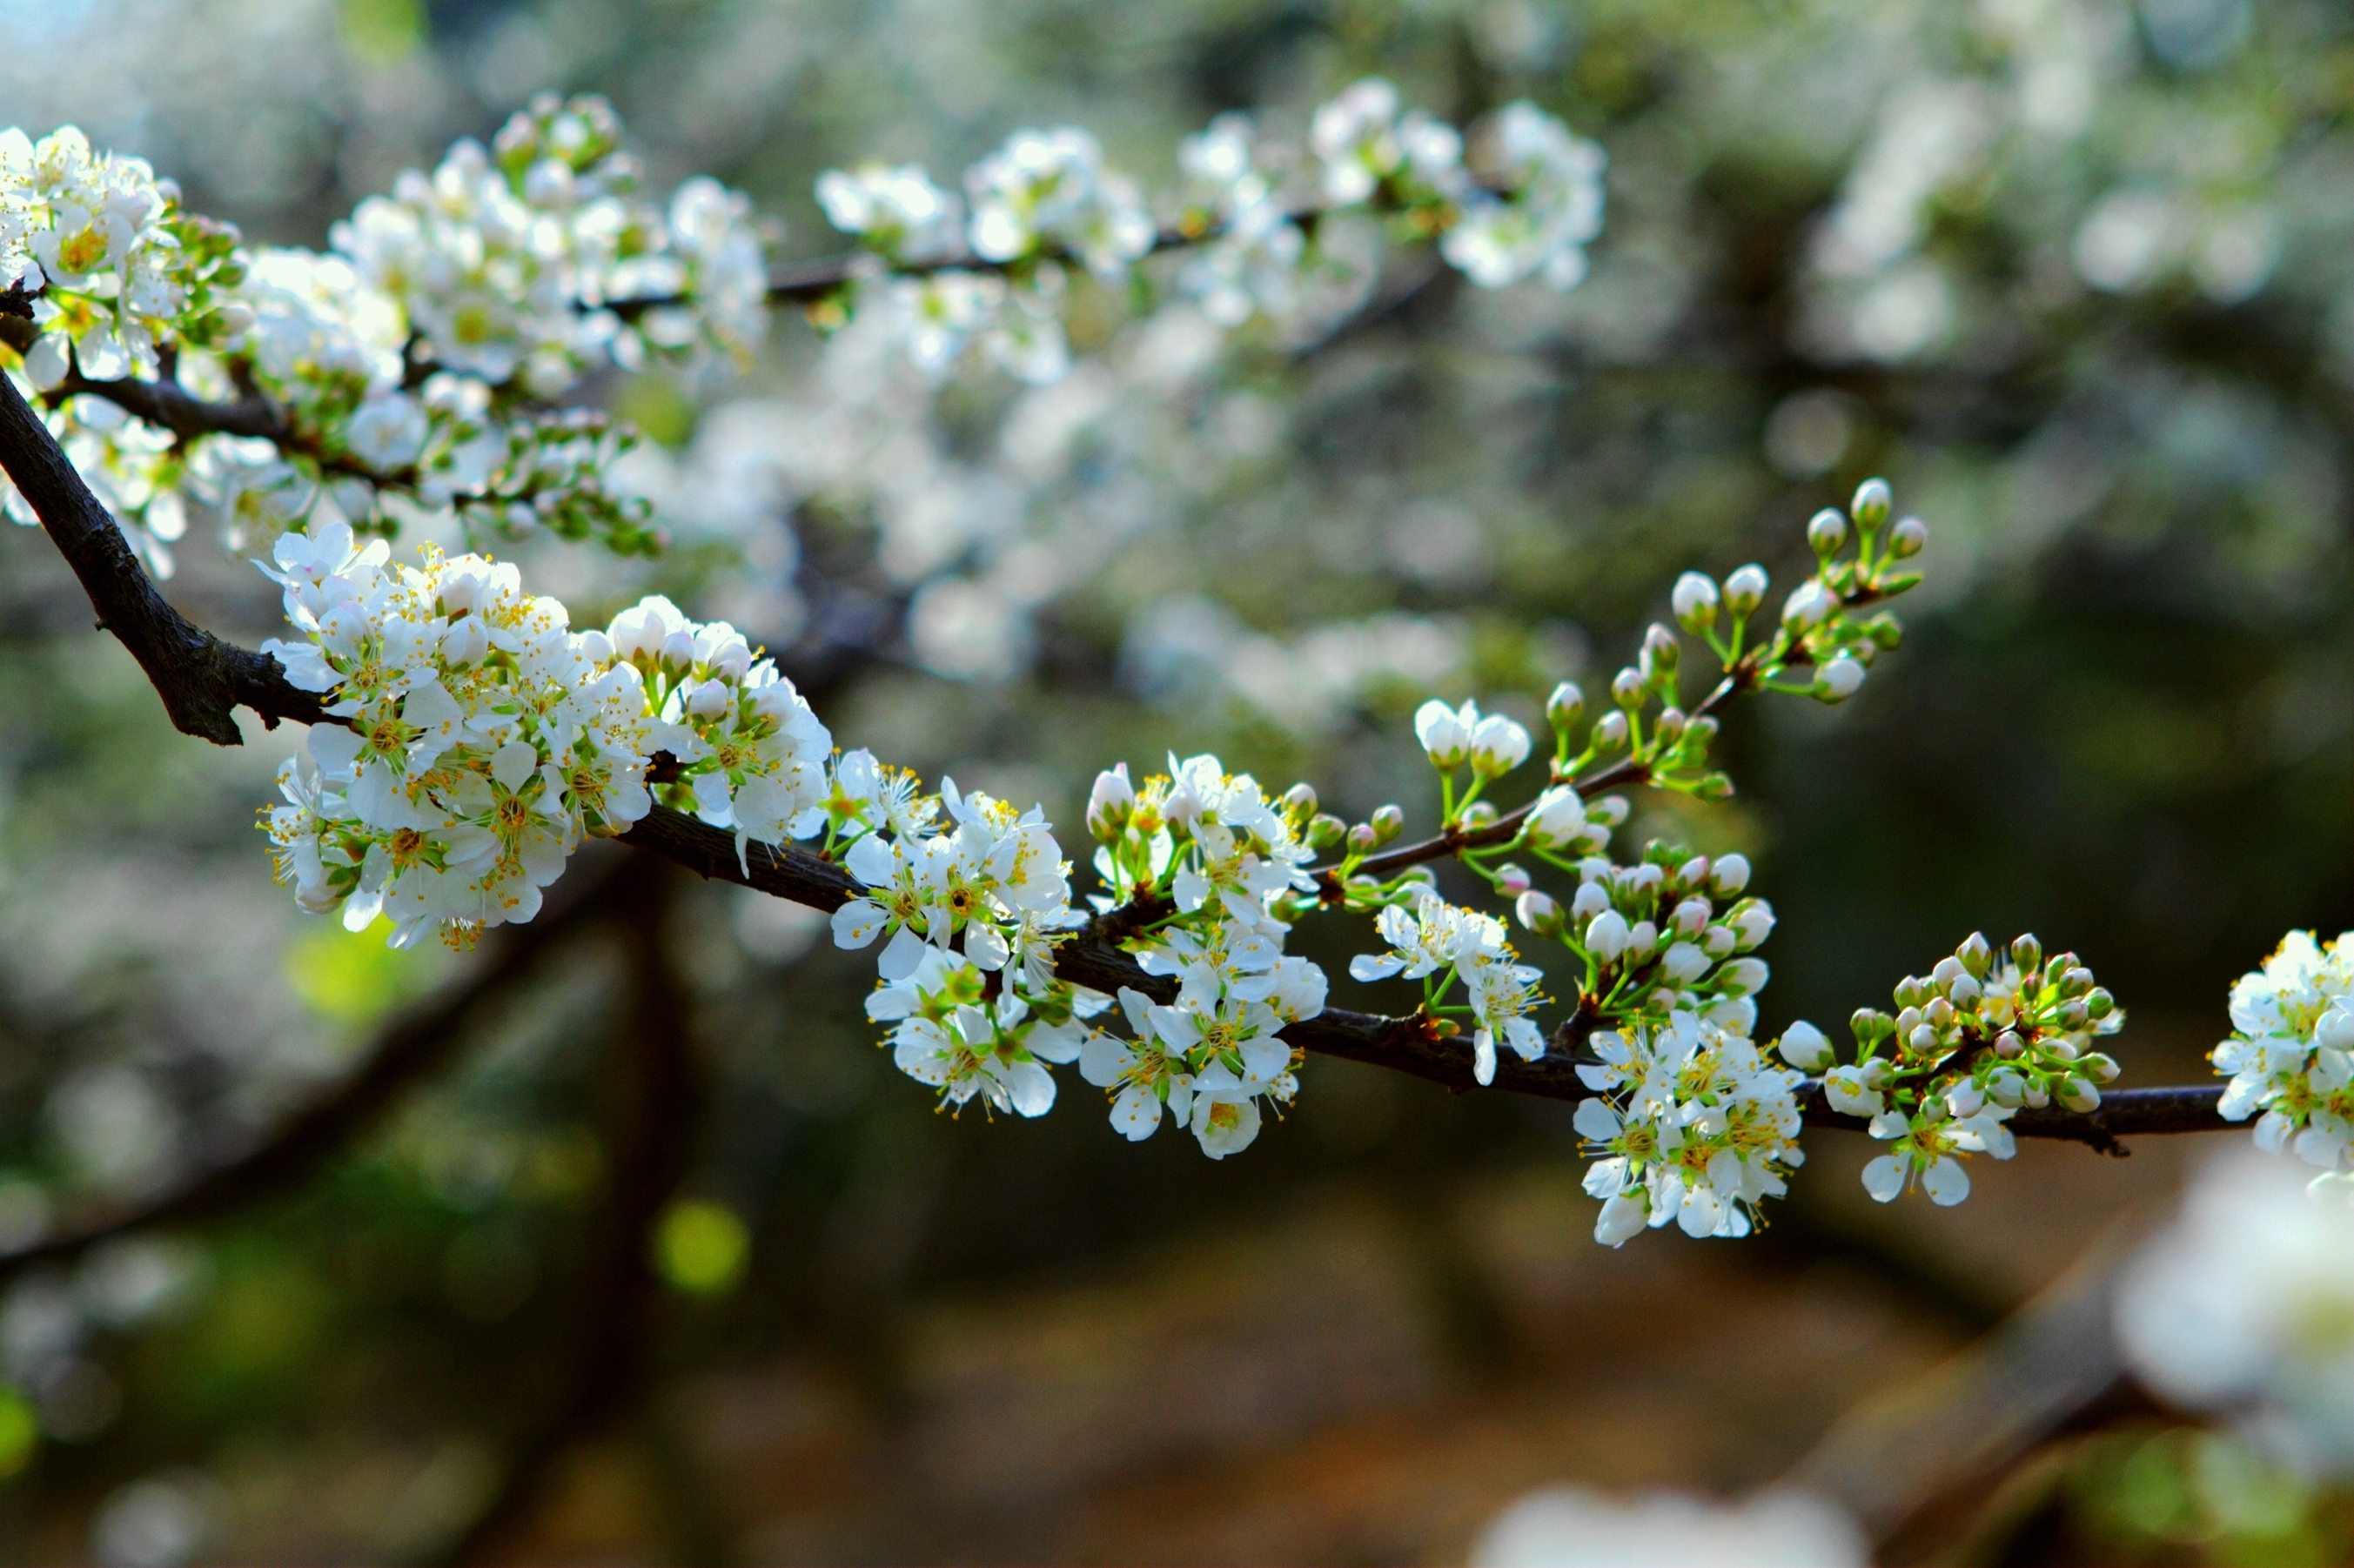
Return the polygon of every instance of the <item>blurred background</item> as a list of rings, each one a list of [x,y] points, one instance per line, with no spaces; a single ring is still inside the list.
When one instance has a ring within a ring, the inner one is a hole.
[[[854,328],[828,343],[788,311],[753,375],[724,387],[642,376],[594,389],[655,438],[631,462],[677,542],[654,564],[526,547],[526,577],[589,620],[652,588],[767,641],[845,744],[1047,808],[1070,852],[1094,769],[1209,749],[1276,787],[1307,777],[1336,810],[1436,812],[1405,717],[1425,695],[1478,696],[1529,720],[1556,678],[1607,683],[1681,569],[1804,571],[1803,521],[1876,472],[1934,529],[1905,645],[1846,707],[1749,705],[1726,727],[1733,803],[1640,802],[1622,837],[1747,852],[1781,916],[1760,1026],[1839,1022],[1978,929],[2076,948],[2127,1006],[2127,1084],[2200,1080],[2231,983],[2294,927],[2353,926],[2354,26],[2327,0],[1818,0],[1763,5],[1669,0],[0,0],[0,121],[142,154],[255,240],[317,246],[353,203],[550,87],[610,94],[658,187],[708,171],[782,220],[787,259],[838,249],[811,196],[820,170],[872,157],[923,161],[945,180],[1022,124],[1081,123],[1150,186],[1171,187],[1176,139],[1238,106],[1297,133],[1317,101],[1373,71],[1457,122],[1529,96],[1608,151],[1608,219],[1582,287],[1481,292],[1426,255],[1394,253],[1363,311],[1320,335],[1251,335],[1074,285],[1075,369],[1054,386],[920,382]],[[1762,1236],[1596,1247],[1568,1111],[1315,1060],[1295,1113],[1235,1160],[1112,1137],[1084,1085],[1039,1122],[938,1116],[859,1015],[872,958],[834,952],[812,914],[612,854],[583,853],[525,946],[402,954],[296,914],[252,829],[289,732],[223,752],[178,737],[41,535],[7,530],[0,556],[0,1248],[165,1198],[179,1221],[71,1257],[12,1256],[0,1314],[0,1556],[10,1562],[1457,1562],[1531,1488],[1809,1490],[1850,1515],[1882,1562],[2346,1562],[2354,1542],[2345,1484],[2163,1397],[2113,1342],[2117,1272],[2222,1139],[2142,1139],[2127,1160],[2029,1146],[1952,1211],[1864,1200],[1861,1139],[1826,1133]],[[196,620],[251,642],[272,630],[276,595],[196,526],[170,592]],[[205,1178],[323,1102],[263,1169]],[[1354,932],[1301,936],[1338,976]]]

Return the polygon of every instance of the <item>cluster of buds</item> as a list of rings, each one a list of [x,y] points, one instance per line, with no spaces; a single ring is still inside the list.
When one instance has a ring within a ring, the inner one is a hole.
[[[1743,895],[1751,874],[1746,857],[1733,853],[1714,859],[1654,840],[1635,864],[1618,866],[1598,853],[1575,863],[1580,885],[1566,904],[1532,886],[1518,894],[1515,912],[1523,927],[1559,943],[1584,964],[1581,1008],[1594,1017],[1609,1020],[1691,1012],[1745,1035],[1755,1022],[1755,996],[1770,978],[1768,965],[1754,954],[1774,929],[1775,915],[1766,900]],[[1615,806],[1623,816],[1624,801],[1614,797],[1592,803],[1588,818]]]
[[[1763,567],[1754,564],[1736,569],[1721,585],[1698,571],[1683,574],[1670,595],[1675,620],[1687,631],[1704,638],[1730,677],[1776,689],[1807,694],[1827,703],[1842,703],[1861,688],[1869,664],[1902,641],[1902,624],[1886,610],[1864,619],[1856,610],[1895,597],[1918,585],[1920,572],[1896,568],[1925,546],[1928,528],[1915,516],[1889,524],[1892,495],[1885,481],[1874,478],[1860,485],[1846,514],[1826,507],[1808,523],[1806,538],[1818,557],[1818,571],[1786,598],[1777,627],[1753,634],[1750,620],[1765,601],[1770,582]],[[1811,672],[1803,678],[1787,673],[1797,667]],[[1855,555],[1842,554],[1852,542]]]
[[[1712,714],[1691,714],[1682,706],[1680,674],[1682,647],[1673,630],[1657,622],[1648,630],[1635,662],[1617,671],[1609,686],[1611,705],[1585,731],[1585,745],[1573,755],[1574,737],[1586,711],[1583,691],[1573,683],[1562,682],[1547,703],[1547,718],[1555,737],[1554,778],[1575,778],[1598,763],[1610,762],[1642,780],[1712,801],[1730,797],[1733,789],[1729,777],[1708,767],[1708,752],[1721,726]]]
[[[1836,1065],[1830,1043],[1811,1026],[1795,1026],[1783,1040],[1784,1055],[1806,1071],[1821,1071],[1827,1102],[1840,1113],[1868,1118],[1872,1135],[1893,1147],[1865,1168],[1864,1185],[1876,1200],[1888,1202],[1916,1182],[1939,1204],[1958,1203],[1970,1189],[1960,1158],[1979,1152],[2008,1160],[2015,1149],[2005,1122],[2021,1107],[2092,1111],[2100,1106],[2100,1085],[2115,1081],[2122,1068],[2092,1043],[2121,1028],[2125,1013],[2073,952],[2045,957],[2036,938],[2024,934],[2001,951],[1976,932],[1925,977],[1908,976],[1894,988],[1895,1013],[1861,1008],[1850,1021],[1857,1045],[1853,1062]]]

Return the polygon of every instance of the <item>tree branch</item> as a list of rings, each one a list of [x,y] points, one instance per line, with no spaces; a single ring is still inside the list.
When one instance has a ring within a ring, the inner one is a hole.
[[[269,726],[284,717],[313,724],[324,716],[320,699],[292,685],[274,659],[228,643],[186,620],[162,596],[139,564],[113,517],[101,505],[8,376],[0,373],[0,462],[84,587],[103,628],[112,632],[140,663],[179,730],[227,746],[241,743],[232,712],[239,705],[251,707]]]
[[[205,1219],[258,1200],[301,1181],[385,1114],[408,1087],[444,1065],[460,1043],[461,1026],[479,1007],[515,984],[539,958],[566,939],[587,920],[610,912],[612,869],[591,868],[584,885],[531,924],[504,927],[472,974],[396,1022],[380,1034],[357,1070],[286,1121],[246,1154],[203,1172],[160,1199],[110,1213],[90,1216],[58,1234],[0,1255],[0,1280],[33,1264],[69,1259],[104,1241],[135,1231]]]
[[[162,599],[105,512],[6,377],[0,375],[0,459],[76,571],[105,624],[133,651],[180,729],[225,745],[239,743],[230,708],[248,705],[265,718],[318,722],[324,716],[318,698],[290,686],[273,660],[222,641],[188,622]],[[658,806],[620,838],[708,878],[729,881],[830,912],[864,891],[841,865],[801,846],[747,845],[740,860],[735,837],[678,811]],[[1418,1015],[1396,1018],[1330,1009],[1283,1032],[1295,1047],[1404,1071],[1463,1093],[1476,1086],[1469,1038],[1438,1035],[1431,1020]],[[2120,1092],[2089,1116],[2055,1110],[2023,1113],[2010,1124],[2016,1135],[2074,1139],[2105,1150],[2121,1135],[2223,1128],[2214,1107],[2221,1090],[2200,1087]],[[1163,1001],[1176,994],[1173,979],[1149,976],[1113,943],[1134,929],[1131,914],[1118,911],[1092,922],[1057,949],[1056,972],[1068,980],[1110,993],[1126,985]],[[1499,1061],[1494,1087],[1543,1097],[1576,1100],[1589,1096],[1567,1054],[1582,1040],[1558,1037],[1547,1055],[1532,1064],[1508,1053]],[[1376,874],[1512,837],[1527,807],[1475,833],[1458,830],[1360,863],[1353,870]],[[1578,784],[1582,794],[1638,780],[1643,765],[1625,758]],[[1692,712],[1707,715],[1745,685],[1737,665]],[[1813,1125],[1851,1126],[1816,1103],[1808,1117]]]

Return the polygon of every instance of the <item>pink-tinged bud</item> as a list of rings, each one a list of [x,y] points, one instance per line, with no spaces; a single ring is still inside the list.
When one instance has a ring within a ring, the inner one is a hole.
[[[1515,916],[1524,928],[1543,937],[1556,937],[1564,927],[1564,918],[1557,902],[1543,892],[1532,888],[1522,891],[1515,901]]]
[[[1496,885],[1503,895],[1516,897],[1530,891],[1533,881],[1526,868],[1509,863],[1498,868]]]

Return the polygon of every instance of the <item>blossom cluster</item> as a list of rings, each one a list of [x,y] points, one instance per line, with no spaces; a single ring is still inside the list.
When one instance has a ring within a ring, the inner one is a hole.
[[[1347,242],[1351,213],[1387,217],[1403,239],[1441,239],[1442,255],[1483,286],[1500,287],[1535,274],[1565,290],[1585,275],[1585,247],[1600,232],[1603,154],[1526,101],[1506,106],[1466,140],[1453,125],[1404,104],[1392,83],[1371,78],[1347,88],[1312,115],[1307,156],[1262,137],[1247,115],[1227,112],[1177,149],[1183,181],[1172,217],[1172,233],[1200,247],[1176,272],[1175,283],[1221,325],[1237,326],[1257,314],[1286,323],[1329,291],[1319,284],[1363,275],[1370,261]],[[1134,180],[1108,166],[1093,136],[1067,127],[1021,130],[964,174],[965,203],[917,165],[870,165],[822,174],[817,192],[830,220],[890,270],[914,270],[874,283],[918,366],[943,374],[971,351],[1025,380],[1053,380],[1066,365],[1056,297],[1064,260],[1115,285],[1162,241],[1151,210]]]
[[[1761,1201],[1786,1193],[1786,1176],[1805,1160],[1797,1140],[1803,1119],[1795,1096],[1804,1074],[1775,1065],[1750,1039],[1745,1026],[1681,1010],[1593,1036],[1594,1063],[1578,1065],[1579,1079],[1598,1094],[1577,1107],[1575,1128],[1600,1157],[1588,1168],[1585,1190],[1603,1202],[1595,1232],[1596,1241],[1615,1248],[1647,1228],[1676,1223],[1688,1235],[1737,1237],[1751,1234]]]
[[[68,125],[35,142],[16,127],[0,130],[0,289],[27,296],[38,335],[24,354],[26,377],[44,389],[61,384],[77,364],[82,374],[100,380],[156,373],[158,346],[182,342],[207,343],[246,320],[230,296],[243,271],[234,250],[235,230],[179,211],[177,185],[157,178],[145,160],[95,151],[80,130]]]
[[[1377,917],[1377,929],[1390,951],[1359,955],[1351,961],[1351,976],[1363,983],[1397,977],[1426,981],[1425,1009],[1448,1029],[1447,996],[1459,980],[1466,1000],[1455,1009],[1473,1020],[1474,1076],[1482,1086],[1494,1082],[1500,1042],[1524,1060],[1534,1061],[1545,1054],[1545,1039],[1530,1015],[1543,999],[1537,989],[1543,971],[1520,962],[1500,918],[1448,902],[1426,885],[1408,886],[1405,902],[1384,906]]]
[[[2211,1053],[2217,1073],[2230,1077],[2219,1108],[2225,1118],[2238,1122],[2260,1112],[2254,1134],[2258,1147],[2271,1152],[2289,1151],[2327,1173],[2354,1171],[2354,931],[2323,944],[2310,932],[2291,932],[2259,969],[2235,981],[2229,999],[2234,1034]]]
[[[659,753],[682,765],[679,779],[658,787],[689,800],[705,820],[774,844],[797,822],[814,832],[830,738],[800,695],[723,623],[698,626],[657,598],[623,611],[607,630],[574,631],[561,602],[525,594],[513,565],[424,550],[419,567],[393,566],[386,541],[361,544],[343,523],[279,538],[268,574],[281,586],[287,617],[302,636],[263,644],[296,687],[321,694],[334,722],[316,725],[278,778],[284,802],[266,817],[279,874],[306,911],[339,910],[354,931],[388,916],[396,947],[432,928],[461,947],[488,927],[530,919],[583,838],[622,833],[652,807],[649,768]]]
[[[1250,775],[1229,775],[1214,756],[1168,758],[1169,772],[1133,786],[1124,763],[1100,774],[1090,794],[1088,826],[1098,845],[1094,863],[1108,891],[1095,897],[1100,912],[1110,913],[1140,897],[1165,896],[1174,914],[1129,945],[1145,973],[1174,981],[1175,995],[1164,1004],[1128,988],[1119,997],[1131,1036],[1098,1035],[1080,1056],[1083,1075],[1112,1096],[1112,1125],[1133,1140],[1150,1137],[1168,1116],[1193,1131],[1204,1152],[1218,1159],[1249,1146],[1260,1129],[1262,1100],[1287,1105],[1296,1094],[1299,1054],[1280,1032],[1323,1011],[1329,985],[1320,967],[1282,951],[1291,916],[1315,906],[1307,830],[1317,815],[1315,792],[1301,784],[1271,800]]]
[[[397,493],[429,511],[454,508],[477,533],[540,530],[642,551],[658,543],[644,503],[615,493],[606,474],[635,436],[598,412],[549,407],[607,366],[746,364],[767,330],[767,263],[747,198],[702,177],[685,182],[663,207],[640,197],[635,162],[617,150],[620,124],[601,99],[542,97],[509,121],[490,147],[461,140],[432,172],[410,171],[333,228],[330,251],[244,249],[234,229],[182,212],[175,189],[137,160],[94,154],[71,127],[31,144],[19,132],[0,132],[0,282],[28,292],[38,334],[22,354],[21,373],[36,390],[62,394],[49,414],[53,430],[162,571],[193,501],[220,514],[235,548],[264,551],[286,529],[332,516],[375,533],[391,531],[384,499]],[[185,442],[78,389],[122,378],[165,383],[225,414]]]
[[[2007,1160],[2016,1150],[2007,1122],[2022,1107],[2092,1111],[2100,1105],[2100,1086],[2120,1075],[2119,1065],[2092,1044],[2121,1028],[2125,1013],[2073,952],[2045,957],[2036,938],[2023,934],[2000,951],[1975,932],[1926,976],[1906,977],[1894,989],[1895,1013],[1861,1008],[1850,1020],[1857,1044],[1853,1061],[1837,1065],[1831,1044],[1819,1031],[1793,1029],[1783,1042],[1783,1054],[1808,1071],[1821,1071],[1825,1098],[1835,1112],[1867,1118],[1871,1135],[1893,1147],[1864,1168],[1862,1182],[1875,1201],[1889,1202],[1915,1183],[1942,1206],[1963,1202],[1971,1187],[1961,1160],[1978,1152]]]

